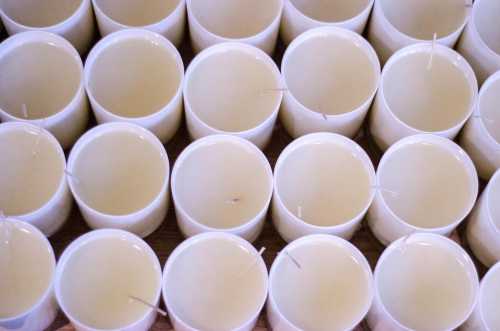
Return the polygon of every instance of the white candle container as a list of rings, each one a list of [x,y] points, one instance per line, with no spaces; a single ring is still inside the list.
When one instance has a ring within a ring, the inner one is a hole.
[[[468,6],[469,0],[445,0],[441,1],[429,0],[375,0],[367,35],[370,42],[377,52],[382,63],[386,62],[393,53],[406,46],[427,41],[432,41],[436,33],[436,42],[448,47],[453,47],[461,34],[468,20]]]
[[[280,31],[283,41],[288,44],[299,35],[310,29],[325,26],[334,26],[354,31],[360,34],[363,32],[372,8],[374,0],[355,0],[351,1],[339,0],[328,1],[316,0],[285,0],[284,5]]]
[[[493,75],[482,85],[476,106],[475,113],[468,121],[461,134],[460,143],[473,160],[481,178],[488,180],[500,166],[500,100],[498,96],[500,95],[500,70]]]
[[[373,277],[370,266],[361,252],[352,244],[338,237],[326,235],[309,235],[296,240],[286,246],[275,259],[270,272],[269,283],[269,296],[267,306],[267,316],[273,331],[290,331],[313,330],[321,331],[338,330],[352,330],[362,321],[370,308],[373,297]]]
[[[179,227],[184,236],[192,236],[203,232],[222,231],[238,235],[251,242],[255,241],[261,232],[271,200],[273,188],[273,173],[268,161],[264,154],[253,144],[242,138],[226,135],[213,135],[198,140],[189,145],[178,157],[172,171],[172,196],[174,203]]]
[[[145,238],[163,223],[167,212],[169,199],[169,160],[164,147],[161,143],[151,132],[136,125],[128,123],[108,123],[96,127],[88,131],[74,146],[68,160],[68,180],[74,197],[79,207],[83,217],[91,228],[115,228],[127,230]]]
[[[177,46],[181,44],[184,34],[186,17],[185,0],[150,0],[146,1],[136,0],[92,0],[94,10],[96,15],[97,23],[101,35],[105,36],[113,32],[130,28],[140,28],[149,30],[155,32],[164,36]]]
[[[60,35],[69,41],[78,51],[82,55],[86,53],[92,44],[94,36],[94,17],[92,9],[91,0],[67,0],[63,1],[41,0],[5,0],[0,3],[0,16],[9,35],[12,35],[17,33],[36,30],[50,32]]]
[[[170,255],[165,266],[163,274],[163,298],[175,331],[218,330],[249,331],[254,330],[257,320],[266,300],[268,289],[268,275],[265,263],[257,251],[250,243],[239,237],[231,234],[219,232],[209,232],[189,238],[177,247]]]
[[[375,195],[375,173],[372,162],[364,150],[355,142],[343,136],[330,133],[317,133],[304,136],[294,141],[285,148],[278,159],[275,168],[272,216],[275,227],[283,239],[288,242],[309,234],[333,234],[349,240],[359,227],[361,222]]]
[[[119,330],[128,331],[144,331],[149,330],[156,320],[157,311],[139,301],[139,299],[153,306],[158,306],[161,294],[161,268],[158,258],[149,245],[138,237],[126,231],[108,229],[92,231],[83,235],[71,243],[62,254],[57,265],[55,280],[55,294],[60,307],[77,331]]]
[[[374,272],[375,285],[375,298],[367,319],[371,331],[393,331],[424,330],[442,331],[455,330],[466,321],[472,312],[476,304],[479,287],[477,271],[472,261],[463,248],[448,238],[433,234],[418,233],[405,238],[401,238],[386,249],[379,259]]]
[[[83,84],[83,65],[78,53],[71,44],[61,37],[51,33],[40,31],[32,31],[14,35],[3,42],[0,48],[0,70],[2,74],[0,78],[0,120],[4,122],[11,121],[24,121],[39,125],[53,133],[65,149],[69,148],[86,129],[88,120],[88,103]]]
[[[129,29],[116,32],[107,36],[97,43],[88,56],[85,65],[85,85],[90,102],[98,123],[103,123],[119,121],[137,124],[151,131],[164,143],[170,140],[179,128],[182,118],[182,85],[184,77],[184,67],[180,54],[173,44],[161,35],[147,30],[135,29]]]
[[[473,71],[469,64],[457,53],[451,49],[441,45],[423,44],[416,44],[400,50],[393,55],[383,68],[380,86],[372,108],[370,123],[370,130],[375,141],[382,150],[386,150],[389,146],[404,137],[420,133],[430,133],[449,138],[454,139],[473,112],[478,92],[478,85]]]
[[[44,234],[30,224],[17,220],[8,218],[0,220],[0,330],[33,331],[44,330],[50,326],[55,319],[58,311],[58,307],[53,292],[53,284],[56,265],[56,261],[53,249]]]
[[[500,206],[498,202],[500,198],[500,169],[491,179],[478,201],[470,217],[466,230],[466,237],[469,245],[475,256],[485,265],[489,267],[500,260],[500,242],[498,238],[500,237]]]
[[[281,121],[289,134],[296,138],[305,134],[322,131],[339,133],[349,137],[355,136],[362,124],[370,107],[379,84],[381,68],[377,55],[371,46],[363,37],[351,31],[335,27],[323,27],[307,31],[294,40],[287,49],[284,55],[281,69],[285,90],[280,116]]]
[[[442,235],[450,235],[455,228],[465,219],[474,206],[478,192],[478,177],[473,164],[468,155],[456,144],[448,139],[432,135],[415,135],[403,139],[394,144],[383,156],[378,166],[377,175],[377,184],[378,190],[374,200],[367,214],[368,224],[372,231],[379,241],[386,245],[402,237],[415,232],[430,232]]]
[[[72,204],[71,194],[64,173],[66,162],[64,153],[58,142],[50,133],[43,129],[27,123],[11,122],[0,124],[0,182],[0,209],[4,214],[26,222],[39,228],[46,236],[50,236],[60,229],[70,215]]]
[[[259,49],[249,45],[238,43],[223,43],[206,49],[195,57],[187,69],[183,92],[188,132],[194,140],[212,134],[230,134],[247,139],[263,149],[270,141],[283,95],[279,70],[274,62],[269,56]]]
[[[270,0],[264,1],[242,0],[186,0],[189,27],[191,42],[192,46],[196,53],[215,44],[226,42],[239,42],[249,44],[257,47],[269,54],[273,53],[276,45],[283,7],[283,0]]]
[[[498,20],[500,13],[500,4],[494,0],[475,0],[474,3],[471,16],[462,36],[457,45],[457,49],[468,61],[474,69],[479,82],[482,83],[491,75],[500,69],[500,24]]]

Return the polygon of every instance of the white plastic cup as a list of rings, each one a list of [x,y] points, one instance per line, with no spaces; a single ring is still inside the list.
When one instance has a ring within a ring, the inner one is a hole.
[[[189,145],[178,157],[172,171],[172,197],[174,202],[179,228],[184,235],[189,237],[204,232],[221,231],[238,235],[251,242],[255,241],[261,232],[266,218],[273,191],[273,176],[271,167],[265,155],[253,144],[242,138],[226,135],[212,135],[198,140]]]
[[[68,149],[86,129],[88,120],[88,103],[83,84],[83,64],[78,53],[70,43],[60,36],[48,32],[38,31],[31,31],[17,34],[5,40],[0,46],[0,70],[2,74],[0,78],[0,118],[3,122],[12,121],[23,121],[38,125],[50,131],[59,141],[64,149]]]
[[[456,144],[450,140],[442,137],[427,134],[410,136],[399,141],[390,148],[383,156],[378,166],[377,175],[377,185],[378,189],[373,202],[367,214],[368,224],[375,237],[382,243],[386,245],[400,238],[416,232],[428,232],[448,236],[466,218],[474,206],[478,192],[478,177],[474,166],[468,155]]]
[[[407,136],[422,133],[430,133],[449,138],[454,139],[473,112],[478,92],[477,80],[472,69],[465,59],[452,49],[438,44],[427,43],[408,46],[395,53],[384,66],[382,73],[381,82],[372,109],[369,126],[372,136],[379,147],[384,150],[397,141]]]
[[[462,36],[457,45],[457,49],[468,61],[474,69],[479,82],[482,83],[491,75],[500,69],[500,25],[498,18],[500,15],[500,4],[494,0],[475,0],[474,3],[471,16]]]
[[[280,34],[285,44],[291,43],[297,36],[310,29],[325,26],[334,26],[351,30],[360,34],[363,32],[368,20],[374,1],[375,0],[335,0],[331,1],[313,0],[285,0],[282,17]]]
[[[91,46],[94,38],[94,17],[91,4],[91,0],[67,0],[63,1],[41,0],[3,0],[0,4],[0,16],[9,35],[13,35],[17,33],[36,30],[50,32],[60,35],[69,41],[78,51],[82,55],[86,53]]]
[[[137,124],[151,131],[164,143],[168,142],[178,130],[182,120],[182,87],[184,76],[184,67],[181,56],[173,44],[161,35],[147,30],[135,29],[127,29],[110,34],[101,40],[90,52],[85,64],[85,85],[93,111],[99,124],[118,121]]]
[[[224,43],[210,47],[196,56],[187,69],[183,90],[187,127],[190,136],[195,139],[214,134],[229,134],[247,139],[262,149],[267,145],[271,138],[283,95],[280,72],[275,63],[267,54],[255,47],[240,43]]]
[[[269,54],[273,53],[276,45],[283,7],[283,0],[268,0],[264,1],[244,0],[186,0],[190,35],[192,46],[196,53],[215,44],[226,42],[239,42],[249,44],[259,48]]]
[[[96,15],[97,23],[101,35],[105,36],[113,32],[130,28],[140,28],[152,31],[164,36],[177,46],[181,44],[184,34],[186,17],[185,0],[150,0],[146,1],[138,0],[92,0],[94,10]]]
[[[330,133],[317,133],[304,136],[295,140],[283,150],[276,163],[274,175],[274,188],[272,207],[272,216],[275,227],[283,239],[288,242],[309,234],[327,234],[336,235],[349,240],[358,229],[375,195],[375,172],[372,162],[364,150],[355,142],[343,136]]]
[[[379,84],[381,68],[377,55],[371,46],[363,37],[349,30],[329,26],[313,29],[304,33],[294,40],[287,49],[284,55],[281,69],[285,91],[280,114],[280,119],[288,133],[295,138],[310,133],[323,131],[337,133],[353,138],[359,130],[371,105]]]
[[[367,35],[370,42],[377,52],[382,63],[386,62],[393,53],[406,46],[427,41],[432,41],[436,33],[436,42],[447,47],[453,47],[461,34],[468,20],[468,4],[471,0],[443,0],[439,1],[431,0],[375,0]]]
[[[72,198],[64,172],[66,165],[65,153],[55,138],[46,130],[27,123],[12,122],[0,124],[0,186],[0,209],[4,214],[29,223],[42,231],[46,236],[50,236],[60,229],[70,215],[72,204]]]
[[[146,237],[157,229],[165,218],[168,209],[169,197],[169,159],[162,143],[149,131],[134,124],[117,122],[100,125],[90,130],[81,137],[72,149],[68,161],[68,181],[74,197],[87,224],[93,229],[104,228],[113,228],[127,230],[141,237]]]

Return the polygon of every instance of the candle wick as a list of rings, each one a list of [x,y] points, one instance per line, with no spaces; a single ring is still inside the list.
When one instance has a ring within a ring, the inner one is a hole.
[[[325,121],[327,121],[328,120],[328,116],[324,113],[322,113],[322,116]]]
[[[437,38],[437,33],[434,33],[433,35],[431,52],[429,60],[427,67],[427,70],[431,70],[432,68],[435,51],[435,47]]]
[[[226,203],[233,204],[233,205],[241,201],[241,199],[239,198],[235,198],[227,200],[226,199]]]
[[[66,170],[65,168],[64,173],[74,181],[75,181],[75,182],[78,186],[81,182],[76,175],[75,175],[67,169]]]
[[[394,196],[394,197],[398,197],[399,195],[400,194],[396,191],[384,188],[378,185],[372,185],[372,188],[376,190],[378,190],[382,192],[386,192]]]
[[[32,154],[35,158],[38,154],[38,149],[43,133],[43,125],[45,120],[43,120],[41,124],[38,127],[38,129],[36,135],[37,136],[35,142]]]
[[[289,258],[298,269],[302,269],[301,265],[296,258],[292,256],[288,250],[285,249],[281,251],[280,254],[283,253]]]
[[[302,206],[299,205],[297,208],[297,217],[301,219],[302,219],[303,215],[302,210],[303,212]]]
[[[21,110],[24,118],[27,119],[29,118],[29,115],[28,110],[26,104],[23,103],[21,106]]]
[[[167,316],[167,312],[154,305],[140,298],[130,295],[128,297],[133,300],[142,304],[154,310],[161,315],[165,317]]]
[[[259,251],[255,256],[251,264],[238,275],[238,279],[239,278],[246,274],[255,267],[255,264],[256,266],[260,256],[261,258],[266,249],[266,247],[262,247]]]

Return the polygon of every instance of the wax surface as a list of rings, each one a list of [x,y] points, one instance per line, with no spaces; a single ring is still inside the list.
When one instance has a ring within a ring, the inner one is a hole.
[[[291,2],[300,12],[313,19],[326,22],[338,22],[347,20],[358,15],[368,6],[369,0],[291,0]]]
[[[180,0],[109,0],[97,0],[96,3],[101,10],[109,17],[115,21],[125,25],[140,27],[156,23],[164,19],[177,7],[180,2]]]
[[[480,108],[481,119],[491,136],[500,144],[500,96],[500,79],[497,80],[485,90],[482,95],[479,102]]]
[[[500,330],[500,316],[499,312],[500,300],[500,269],[496,267],[496,269],[492,275],[490,275],[483,285],[482,297],[479,299],[481,300],[480,304],[483,309],[483,314],[486,324],[490,330]]]
[[[17,22],[24,25],[32,27],[45,27],[54,25],[64,21],[72,15],[78,8],[82,2],[82,0],[66,0],[62,1],[46,0],[0,0],[0,6],[7,15]]]
[[[160,272],[153,263],[152,259],[144,249],[124,239],[116,238],[101,238],[90,241],[74,252],[64,268],[61,278],[61,297],[68,312],[74,318],[88,326],[99,329],[118,329],[128,325],[143,317],[150,310],[145,305],[129,298],[129,296],[134,296],[151,303],[155,301],[160,281]]]
[[[0,60],[0,108],[18,118],[38,119],[50,116],[64,109],[73,99],[79,88],[81,79],[81,70],[77,60],[65,50],[52,44],[40,42],[29,42],[19,46],[8,52]]]
[[[131,38],[111,45],[100,53],[91,68],[89,85],[92,93],[99,104],[109,111],[117,115],[125,117],[141,117],[150,115],[159,111],[169,103],[176,93],[179,87],[181,76],[174,56],[155,42],[140,38]]]
[[[476,27],[480,35],[483,40],[492,51],[500,55],[500,23],[498,19],[500,16],[500,2],[493,0],[489,0],[485,1],[483,0],[480,6],[477,6],[476,14],[474,19],[475,21]]]

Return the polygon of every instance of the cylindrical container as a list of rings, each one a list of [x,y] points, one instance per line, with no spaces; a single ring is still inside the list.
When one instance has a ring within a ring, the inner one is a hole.
[[[0,48],[0,109],[0,118],[3,122],[10,121],[24,121],[41,126],[51,132],[59,141],[64,149],[68,149],[86,129],[88,120],[88,103],[83,84],[83,64],[78,53],[70,43],[61,37],[51,33],[40,31],[32,31],[14,35],[3,42]]]
[[[127,230],[145,238],[159,227],[165,218],[167,212],[169,199],[169,160],[164,147],[158,139],[149,131],[136,125],[128,123],[108,123],[96,127],[87,132],[74,146],[68,160],[68,178],[71,190],[79,207],[83,217],[91,228],[115,228]]]
[[[405,238],[401,238],[386,249],[378,261],[374,274],[375,298],[367,319],[371,331],[398,331],[421,330],[446,331],[454,330],[464,323],[471,314],[476,304],[479,287],[478,276],[474,264],[464,249],[448,238],[433,234],[418,233]]]
[[[275,48],[277,40],[283,7],[283,0],[268,0],[264,1],[244,0],[186,0],[190,35],[192,47],[198,52],[215,44],[226,42],[239,42],[249,44],[259,48],[271,55]]]
[[[92,0],[93,5],[99,29],[101,35],[105,36],[113,32],[130,28],[140,28],[149,30],[155,32],[164,36],[177,46],[181,44],[184,34],[186,17],[185,0],[150,0],[146,1],[140,0]]]
[[[307,31],[294,40],[287,49],[284,55],[281,69],[285,91],[280,114],[280,118],[286,130],[291,136],[296,138],[305,134],[321,131],[339,133],[349,137],[355,136],[362,124],[370,107],[379,84],[381,70],[377,55],[373,49],[363,37],[351,31],[335,27],[323,27]]]
[[[368,29],[368,39],[377,52],[382,63],[386,62],[393,53],[406,46],[427,41],[432,41],[436,35],[436,42],[448,47],[453,47],[461,34],[468,20],[468,4],[471,0],[375,0],[375,2]]]
[[[354,31],[360,34],[363,32],[372,8],[374,0],[333,0],[329,1],[317,0],[285,0],[284,5],[280,33],[285,44],[291,43],[297,36],[310,29],[325,26],[334,26]]]
[[[259,49],[249,45],[238,43],[224,43],[210,47],[196,56],[188,67],[184,84],[184,101],[188,131],[192,138],[196,139],[213,134],[229,134],[248,139],[259,147],[264,148],[270,140],[276,120],[283,95],[280,72],[275,63],[269,56]]]
[[[0,329],[14,331],[35,331],[44,330],[50,326],[55,319],[58,311],[58,307],[53,292],[53,285],[56,265],[56,261],[53,249],[44,234],[30,224],[14,219],[0,219]]]
[[[500,23],[498,19],[500,16],[500,3],[495,0],[475,0],[474,2],[471,16],[462,36],[457,45],[457,49],[468,61],[474,69],[479,82],[482,83],[491,75],[500,69]]]
[[[478,92],[478,87],[474,72],[466,60],[453,50],[442,45],[416,44],[402,49],[395,53],[389,60],[383,68],[380,86],[372,108],[370,123],[370,131],[377,144],[383,151],[401,138],[420,133],[430,133],[449,138],[454,139],[473,112]]]
[[[163,274],[163,298],[175,331],[220,330],[245,331],[254,330],[255,325],[266,300],[268,289],[268,275],[265,263],[259,253],[251,244],[240,237],[231,234],[219,232],[209,232],[191,237],[178,246],[170,255],[165,266]]]
[[[124,331],[148,331],[156,320],[157,311],[149,306],[158,306],[161,295],[161,267],[157,256],[148,244],[136,236],[126,231],[108,229],[92,231],[78,238],[67,247],[61,256],[57,266],[55,280],[55,294],[60,307],[77,331],[119,330]]]
[[[275,168],[272,216],[275,227],[283,239],[288,242],[309,234],[330,234],[349,239],[354,235],[374,198],[375,192],[375,173],[372,162],[364,150],[355,142],[343,136],[330,133],[317,133],[304,136],[296,140],[286,147],[278,158]]]
[[[57,34],[68,40],[78,51],[82,55],[86,53],[91,46],[94,38],[94,15],[92,9],[91,0],[66,0],[62,1],[44,0],[4,0],[0,2],[0,16],[7,31],[11,35],[22,32],[40,30]]]
[[[460,144],[473,160],[481,178],[488,180],[496,170],[500,168],[500,76],[500,70],[493,75],[482,85],[476,105],[475,112],[466,124],[460,138]]]
[[[384,154],[379,164],[377,172],[377,193],[367,215],[369,227],[380,242],[386,245],[402,237],[415,232],[430,232],[442,235],[450,235],[455,228],[466,218],[474,206],[478,192],[478,177],[473,164],[468,155],[456,144],[448,139],[432,135],[415,135],[403,139],[396,143]]]
[[[0,209],[4,214],[29,223],[42,231],[46,236],[50,236],[60,229],[70,215],[72,204],[72,198],[64,172],[66,165],[66,161],[64,153],[58,142],[50,133],[43,129],[27,123],[11,122],[0,124]]]
[[[175,207],[179,228],[185,236],[192,236],[203,232],[222,231],[238,235],[251,242],[255,241],[261,232],[266,218],[273,191],[273,175],[271,167],[265,155],[253,144],[242,138],[226,135],[212,135],[198,140],[189,145],[178,157],[172,171],[172,195]]]
[[[174,45],[161,35],[147,30],[135,29],[129,29],[116,32],[105,37],[94,47],[87,58],[85,65],[85,86],[95,115],[98,123],[114,122],[118,121],[137,124],[151,131],[164,143],[172,138],[180,126],[182,119],[182,85],[184,77],[184,65],[181,57]]]
[[[353,245],[338,237],[326,235],[309,235],[296,240],[286,246],[275,259],[270,272],[269,283],[269,296],[267,306],[267,316],[273,331],[290,331],[313,330],[320,331],[343,330],[352,330],[362,321],[370,308],[373,297],[373,278],[370,266],[361,252]]]

